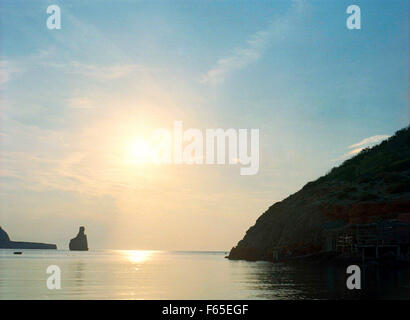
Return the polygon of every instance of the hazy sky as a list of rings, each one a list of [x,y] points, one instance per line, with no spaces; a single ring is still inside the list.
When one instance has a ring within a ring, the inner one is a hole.
[[[315,179],[363,147],[381,140],[409,123],[408,76],[409,43],[408,38],[408,1],[400,1],[141,1],[32,1],[0,0],[0,224],[14,240],[54,242],[62,249],[67,248],[69,239],[75,236],[80,225],[85,225],[90,248],[205,250],[229,250],[269,206],[296,191],[310,180]],[[173,165],[129,164],[129,144],[136,139],[146,139],[155,128],[171,128],[175,120],[182,120],[185,128],[258,128],[260,132],[260,170],[256,176],[240,176],[238,166]],[[360,5],[362,30],[346,29],[346,8],[352,4]],[[47,30],[47,7],[50,3],[60,5],[62,29]]]

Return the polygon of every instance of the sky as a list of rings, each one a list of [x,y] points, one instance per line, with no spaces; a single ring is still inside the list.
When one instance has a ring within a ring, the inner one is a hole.
[[[409,124],[409,79],[408,2],[404,0],[334,1],[127,1],[40,1],[0,0],[0,224],[14,240],[56,243],[60,249],[68,249],[68,240],[76,235],[79,226],[85,225],[91,249],[228,250],[242,238],[246,231],[269,206],[297,191],[309,181],[316,179],[358,152],[364,147],[376,144]],[[258,128],[260,133],[260,167],[257,175],[241,176],[236,165],[169,165],[137,164],[129,160],[133,141],[146,141],[156,128],[172,128],[174,121],[183,121],[184,128]],[[353,3],[361,8],[361,30],[348,30],[346,8]],[[47,7],[54,4],[61,8],[61,29],[47,29]]]

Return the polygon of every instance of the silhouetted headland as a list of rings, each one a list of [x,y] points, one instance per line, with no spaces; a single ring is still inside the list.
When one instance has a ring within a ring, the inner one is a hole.
[[[318,179],[308,183],[300,190],[282,201],[273,204],[246,233],[244,237],[231,251],[228,258],[232,259],[280,261],[308,261],[335,262],[339,264],[347,259],[361,261],[372,259],[378,263],[384,260],[410,261],[410,126],[399,131],[393,136],[371,149],[364,149],[357,155]]]
[[[57,249],[57,247],[55,244],[51,244],[39,243],[29,242],[11,241],[9,236],[0,226],[0,249]]]
[[[79,231],[76,237],[70,240],[69,247],[70,250],[75,251],[88,251],[88,246],[87,237],[85,233],[84,234],[85,229],[82,225],[79,229]]]

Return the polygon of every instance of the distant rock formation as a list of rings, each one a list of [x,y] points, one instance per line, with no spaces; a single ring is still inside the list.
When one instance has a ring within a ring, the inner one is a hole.
[[[85,229],[82,225],[79,229],[79,231],[76,237],[70,240],[69,247],[70,250],[75,251],[88,251],[88,246],[87,237],[85,233],[84,234]]]
[[[10,242],[10,239],[7,233],[0,227],[0,243],[3,242]]]
[[[4,231],[0,226],[0,249],[57,249],[57,246],[54,244],[36,243],[30,242],[23,242],[11,241],[9,236],[6,231]]]

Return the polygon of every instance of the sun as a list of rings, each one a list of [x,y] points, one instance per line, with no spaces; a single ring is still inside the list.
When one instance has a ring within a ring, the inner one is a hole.
[[[153,153],[151,143],[146,139],[142,137],[137,137],[131,140],[126,149],[126,162],[133,164],[145,164],[151,162]]]

